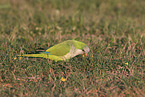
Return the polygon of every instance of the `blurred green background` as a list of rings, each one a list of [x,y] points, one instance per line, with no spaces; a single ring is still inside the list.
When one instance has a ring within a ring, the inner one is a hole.
[[[64,96],[113,96],[138,96],[143,97],[145,94],[145,27],[145,0],[0,0],[0,74],[0,96]],[[85,58],[78,56],[66,62],[57,62],[57,63],[47,59],[37,58],[16,58],[17,55],[27,53],[35,53],[38,48],[46,48],[69,39],[74,39],[86,43],[90,48],[89,55]],[[67,80],[60,80],[63,78]]]

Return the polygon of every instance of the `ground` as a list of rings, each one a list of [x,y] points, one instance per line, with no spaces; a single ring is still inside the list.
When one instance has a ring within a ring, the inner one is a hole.
[[[4,97],[7,96],[60,96],[69,96],[116,96],[114,97],[123,96],[136,96],[143,97],[145,94],[145,5],[145,0],[0,0],[0,71],[0,95]],[[36,53],[36,50],[40,48],[47,48],[69,39],[74,39],[85,43],[90,47],[90,51],[87,57],[77,56],[65,62],[55,62],[49,59],[16,57],[18,55],[28,53]]]

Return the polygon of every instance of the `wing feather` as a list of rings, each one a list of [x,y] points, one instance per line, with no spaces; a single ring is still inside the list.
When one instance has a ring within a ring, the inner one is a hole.
[[[55,45],[52,47],[46,50],[46,52],[50,52],[50,54],[58,56],[63,56],[67,54],[68,52],[69,54],[70,48],[71,48],[69,43],[68,42],[65,42]]]
[[[63,42],[53,46],[53,47],[50,48],[46,50],[46,52],[50,52],[50,54],[58,56],[63,56],[69,53],[72,46],[76,48],[77,49],[83,49],[84,45],[85,46],[87,45],[83,43],[75,40],[68,40],[64,42]]]

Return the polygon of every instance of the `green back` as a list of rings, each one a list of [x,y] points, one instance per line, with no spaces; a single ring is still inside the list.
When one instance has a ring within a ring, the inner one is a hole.
[[[65,41],[56,45],[55,45],[52,47],[46,50],[46,52],[50,52],[50,54],[58,56],[63,56],[67,54],[67,52],[68,54],[71,48],[71,46],[73,46],[77,49],[83,49],[84,45],[85,46],[87,45],[83,43],[75,40],[68,40],[66,41]]]

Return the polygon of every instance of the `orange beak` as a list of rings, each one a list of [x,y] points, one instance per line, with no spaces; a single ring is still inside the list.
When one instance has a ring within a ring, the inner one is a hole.
[[[86,57],[87,55],[87,53],[82,54],[83,57]]]

